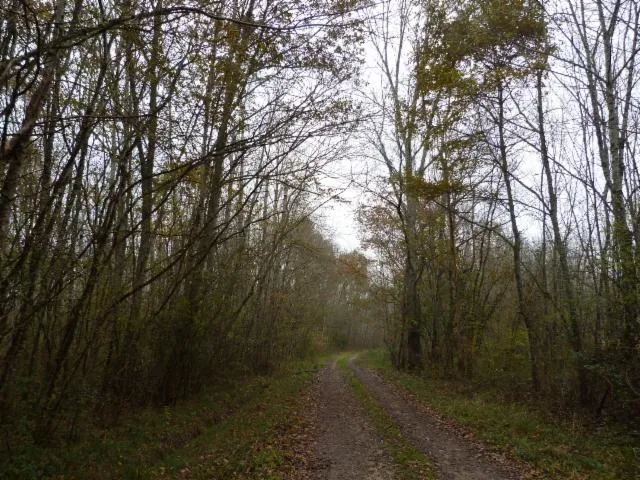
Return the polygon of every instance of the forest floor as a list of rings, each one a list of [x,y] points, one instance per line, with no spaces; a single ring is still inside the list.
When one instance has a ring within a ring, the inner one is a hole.
[[[472,386],[397,372],[382,353],[373,351],[359,355],[345,353],[330,359],[295,362],[272,374],[230,380],[228,386],[219,386],[177,406],[150,409],[124,417],[117,425],[105,428],[85,422],[74,443],[45,446],[27,443],[7,455],[0,455],[0,479],[80,479],[320,480],[426,480],[445,479],[468,480],[559,479],[584,480],[640,479],[640,440],[614,425],[595,425],[557,417],[533,405],[518,404]]]

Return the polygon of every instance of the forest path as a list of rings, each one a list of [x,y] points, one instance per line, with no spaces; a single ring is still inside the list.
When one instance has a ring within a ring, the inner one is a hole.
[[[460,435],[421,404],[411,400],[409,396],[395,388],[371,370],[356,364],[353,357],[348,364],[357,378],[367,389],[374,398],[389,414],[399,427],[403,435],[419,450],[428,456],[436,465],[439,478],[450,480],[513,480],[526,478],[505,459],[496,455],[492,456],[479,444]]]
[[[376,432],[366,413],[353,394],[347,380],[334,361],[320,372],[315,389],[319,430],[316,446],[316,471],[314,476],[315,480],[391,480],[396,478],[391,458],[385,450],[383,441]]]

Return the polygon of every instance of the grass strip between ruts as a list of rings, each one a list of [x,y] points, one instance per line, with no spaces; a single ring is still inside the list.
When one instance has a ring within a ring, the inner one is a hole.
[[[356,377],[348,365],[349,355],[341,355],[338,359],[337,364],[343,372],[355,396],[362,405],[385,442],[386,447],[397,467],[398,473],[403,480],[431,480],[437,478],[433,464],[424,454],[415,448],[402,434],[398,426],[387,412],[372,396],[365,387]]]

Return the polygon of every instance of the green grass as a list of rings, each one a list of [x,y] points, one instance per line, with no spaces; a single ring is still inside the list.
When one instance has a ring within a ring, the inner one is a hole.
[[[15,451],[11,457],[0,458],[0,478],[5,479],[139,479],[174,478],[182,471],[189,472],[189,478],[230,479],[255,478],[274,480],[279,478],[278,471],[290,457],[291,453],[282,449],[275,440],[278,431],[295,421],[303,390],[308,386],[313,373],[318,367],[316,363],[308,361],[293,364],[274,376],[259,376],[238,380],[222,389],[208,392],[190,401],[181,403],[174,407],[151,409],[130,416],[115,427],[104,430],[88,426],[82,440],[70,446],[44,448],[33,445],[23,445],[20,451]]]
[[[387,412],[371,395],[366,388],[355,376],[348,366],[348,359],[352,356],[345,354],[338,357],[337,365],[342,369],[356,397],[361,403],[374,424],[377,430],[383,438],[388,451],[397,467],[401,479],[408,480],[429,480],[437,478],[433,465],[425,455],[414,447],[402,434],[399,428]]]
[[[621,428],[613,426],[601,427],[590,426],[586,423],[559,419],[550,413],[530,406],[506,401],[495,391],[474,391],[459,382],[450,382],[420,377],[395,370],[384,351],[370,351],[360,356],[359,361],[380,371],[387,378],[415,395],[421,401],[446,417],[472,430],[476,436],[497,449],[509,452],[513,457],[528,462],[543,472],[546,478],[610,480],[619,479],[640,479],[640,441],[632,437]]]

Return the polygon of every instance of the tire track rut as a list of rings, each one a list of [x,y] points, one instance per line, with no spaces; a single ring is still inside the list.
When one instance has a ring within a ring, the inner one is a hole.
[[[439,478],[447,480],[518,480],[526,478],[518,472],[518,468],[512,465],[504,458],[489,458],[487,452],[474,442],[466,438],[462,438],[449,430],[433,415],[425,409],[419,407],[408,401],[403,393],[395,389],[374,372],[355,364],[353,357],[349,364],[355,375],[366,387],[372,395],[389,413],[400,428],[403,435],[407,438],[421,451],[434,461],[439,471]]]
[[[315,480],[392,480],[397,478],[393,466],[393,462],[385,450],[383,441],[377,434],[366,413],[353,394],[350,387],[334,361],[331,365],[325,368],[320,374],[315,388],[318,401],[318,414],[320,429],[317,442],[317,455]]]

